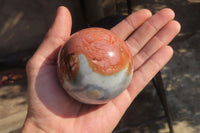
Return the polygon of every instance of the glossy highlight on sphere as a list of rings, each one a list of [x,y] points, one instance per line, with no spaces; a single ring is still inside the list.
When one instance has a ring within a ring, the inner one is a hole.
[[[80,31],[72,35],[65,45],[61,49],[58,56],[58,72],[59,78],[63,87],[72,97],[81,102],[88,104],[103,104],[116,97],[125,90],[128,86],[132,78],[133,72],[133,66],[132,57],[128,48],[125,42],[120,38],[116,35],[110,31],[102,28],[88,28]]]

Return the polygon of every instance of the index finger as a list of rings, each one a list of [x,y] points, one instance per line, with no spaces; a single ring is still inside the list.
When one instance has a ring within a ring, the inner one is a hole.
[[[124,40],[141,25],[149,18],[153,15],[152,14],[149,10],[145,9],[142,9],[138,11],[134,13],[133,13],[119,23],[111,29],[111,31],[118,35],[120,37]]]

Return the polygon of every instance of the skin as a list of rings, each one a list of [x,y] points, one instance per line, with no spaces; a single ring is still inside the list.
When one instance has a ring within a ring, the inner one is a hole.
[[[174,20],[174,12],[170,9],[164,9],[152,16],[151,12],[145,9],[137,11],[129,16],[110,30],[115,33],[127,43],[132,54],[135,68],[132,80],[129,86],[121,95],[104,105],[86,105],[73,100],[61,87],[57,78],[56,61],[59,49],[67,40],[70,36],[71,26],[71,16],[68,10],[64,7],[59,7],[54,23],[48,32],[44,40],[27,65],[28,89],[28,113],[21,133],[30,133],[34,132],[41,133],[45,132],[58,133],[86,133],[108,133],[112,132],[131,103],[147,84],[155,75],[170,59],[172,57],[173,51],[171,47],[167,45],[176,35],[180,30],[180,24]]]

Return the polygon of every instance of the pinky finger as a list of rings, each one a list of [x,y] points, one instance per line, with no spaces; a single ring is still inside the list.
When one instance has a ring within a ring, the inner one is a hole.
[[[148,83],[158,72],[171,58],[173,54],[173,49],[169,46],[163,46],[153,55],[152,55],[150,59],[145,63],[136,71],[135,72],[133,76],[132,82],[130,84],[128,88],[128,91],[130,95],[131,99],[134,99],[142,90]]]

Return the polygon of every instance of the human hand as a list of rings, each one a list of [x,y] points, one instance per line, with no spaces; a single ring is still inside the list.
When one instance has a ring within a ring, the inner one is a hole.
[[[46,37],[27,65],[28,91],[28,111],[22,132],[25,133],[38,132],[36,133],[44,132],[63,133],[61,132],[77,133],[81,132],[82,133],[86,132],[91,133],[104,133],[111,132],[115,127],[133,100],[162,67],[169,61],[173,53],[172,48],[166,45],[176,36],[180,29],[180,26],[178,22],[173,20],[174,14],[172,10],[168,9],[164,9],[152,16],[150,11],[144,9],[134,13],[129,16],[124,20],[112,28],[111,30],[124,40],[128,45],[133,56],[134,68],[134,72],[132,80],[128,88],[120,95],[108,103],[101,105],[88,105],[78,102],[70,97],[61,86],[57,77],[57,66],[56,62],[59,49],[61,48],[70,36],[71,26],[72,25],[70,12],[64,7],[59,7],[56,18]]]

